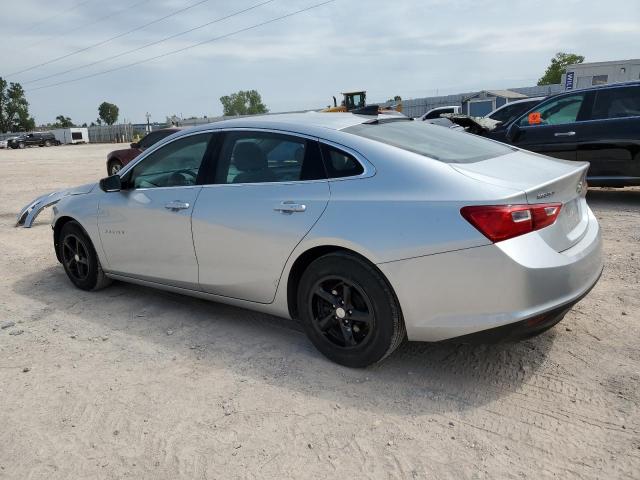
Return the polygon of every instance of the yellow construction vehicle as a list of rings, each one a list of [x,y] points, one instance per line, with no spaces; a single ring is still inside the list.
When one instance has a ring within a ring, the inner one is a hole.
[[[321,111],[324,112],[349,112],[366,108],[366,91],[354,91],[352,92],[342,92],[343,99],[340,105],[337,104],[337,100],[335,96],[333,96],[333,106],[329,106]],[[379,107],[380,113],[388,113],[393,111],[400,112],[402,111],[402,105],[400,101],[394,108]]]

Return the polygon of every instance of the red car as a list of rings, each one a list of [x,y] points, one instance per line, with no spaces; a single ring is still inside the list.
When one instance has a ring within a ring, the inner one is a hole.
[[[155,130],[149,133],[138,142],[131,143],[130,148],[111,151],[107,157],[107,169],[108,175],[115,175],[122,167],[130,162],[145,150],[161,140],[174,133],[179,132],[181,128],[174,127],[170,128]]]

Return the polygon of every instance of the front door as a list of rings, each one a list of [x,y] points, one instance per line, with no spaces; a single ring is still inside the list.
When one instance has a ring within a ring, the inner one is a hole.
[[[197,288],[198,267],[195,255],[191,231],[191,216],[195,202],[202,187],[198,185],[198,174],[213,137],[212,133],[202,133],[179,138],[152,152],[123,175],[123,191],[106,193],[99,204],[98,221],[100,237],[107,259],[109,272],[187,288]]]
[[[573,160],[577,159],[576,153],[582,126],[579,120],[585,99],[585,93],[577,93],[552,99],[542,104],[534,111],[518,120],[518,130],[511,142],[515,146],[560,159]]]
[[[226,132],[218,158],[215,179],[212,184],[203,186],[193,213],[193,236],[199,267],[199,281],[202,290],[219,295],[268,304],[273,300],[283,268],[290,254],[323,213],[329,198],[329,188],[319,151],[317,141],[278,133],[254,131]]]

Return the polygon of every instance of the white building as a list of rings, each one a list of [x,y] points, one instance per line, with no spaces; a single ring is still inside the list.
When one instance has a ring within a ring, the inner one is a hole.
[[[640,80],[640,59],[599,62],[583,63],[568,66],[562,80],[565,90],[579,89],[599,85],[631,81],[636,80]]]

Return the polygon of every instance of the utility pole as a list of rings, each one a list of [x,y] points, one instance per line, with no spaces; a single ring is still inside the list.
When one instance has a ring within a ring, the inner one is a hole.
[[[150,122],[150,118],[151,116],[149,112],[148,111],[145,115],[147,120],[147,128],[146,126],[147,133],[150,133],[151,131]]]

